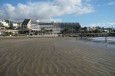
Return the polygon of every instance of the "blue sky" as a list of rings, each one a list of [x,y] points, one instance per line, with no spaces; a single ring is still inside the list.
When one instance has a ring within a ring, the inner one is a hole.
[[[1,9],[0,11],[0,15],[1,19],[5,19],[18,20],[23,20],[25,18],[33,18],[33,20],[40,19],[58,19],[63,20],[65,22],[78,22],[83,26],[94,26],[111,27],[115,27],[115,0],[31,0],[31,2],[28,1],[30,0],[0,0]],[[24,9],[22,10],[23,6],[25,9],[26,7],[25,11]],[[24,14],[24,17],[23,14],[24,13],[25,13],[27,13],[28,14]],[[34,12],[30,11],[32,10],[36,12]],[[21,15],[19,16],[14,16],[16,15]],[[23,12],[23,13],[20,13],[21,11]],[[37,8],[34,10],[32,9]],[[20,11],[16,11],[19,10],[21,10]],[[17,14],[15,13],[19,12]],[[29,7],[31,8],[27,8],[28,7]],[[5,15],[4,13],[5,11]],[[21,17],[22,15],[23,17]],[[27,6],[24,6],[25,5]],[[63,8],[60,8],[61,7]],[[69,8],[66,8],[67,7]],[[9,10],[6,10],[7,9]],[[27,11],[29,12],[26,12]],[[30,13],[31,12],[33,13]],[[57,13],[59,14],[56,14]]]

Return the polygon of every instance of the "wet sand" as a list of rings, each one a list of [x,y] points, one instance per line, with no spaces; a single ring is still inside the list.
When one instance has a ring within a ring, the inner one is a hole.
[[[73,38],[8,38],[6,39],[0,39],[0,76],[115,76],[115,53],[114,49],[106,48],[98,48],[92,45],[92,46],[87,45],[82,43],[76,42],[78,41]],[[75,40],[73,41],[71,41],[71,39]]]

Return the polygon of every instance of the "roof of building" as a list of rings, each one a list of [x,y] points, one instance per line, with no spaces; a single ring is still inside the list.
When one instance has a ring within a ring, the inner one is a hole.
[[[25,19],[22,23],[22,25],[27,25],[29,23],[30,19]]]

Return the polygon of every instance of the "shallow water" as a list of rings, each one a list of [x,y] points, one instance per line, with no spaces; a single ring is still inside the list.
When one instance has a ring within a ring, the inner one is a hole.
[[[92,38],[91,40],[91,38],[83,40],[70,39],[69,42],[76,45],[79,43],[81,44],[88,45],[92,47],[102,48],[109,49],[107,48],[111,49],[115,49],[115,45],[113,40],[113,44],[112,42],[109,42],[105,43],[104,39],[103,41],[98,39],[102,39],[102,37],[99,38]],[[95,40],[94,41],[94,39],[95,39]],[[97,39],[97,40],[96,41],[96,39]],[[71,44],[70,43],[70,45],[71,45]]]
[[[92,40],[95,41],[105,42],[105,37],[97,37],[93,38],[89,38]],[[114,43],[115,45],[115,37],[107,37],[107,41],[111,43]]]

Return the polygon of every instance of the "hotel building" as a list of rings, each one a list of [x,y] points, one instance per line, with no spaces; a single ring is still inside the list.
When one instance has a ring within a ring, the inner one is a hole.
[[[40,31],[38,32],[41,33],[39,32],[44,30],[47,31],[47,32],[43,34],[47,34],[62,35],[74,35],[79,32],[80,27],[81,27],[79,23],[75,23],[74,21],[74,23],[64,22],[34,22],[30,20],[32,19],[26,19],[22,22],[21,29],[22,27],[22,31],[27,31],[25,32],[29,31],[29,33],[32,33],[36,31]],[[49,31],[51,32],[52,30],[52,33],[46,33]]]

